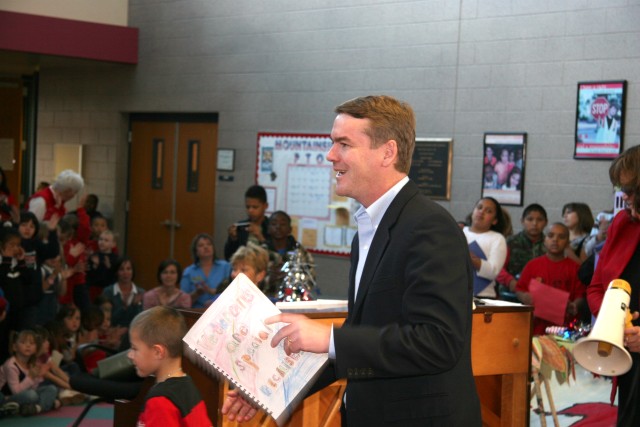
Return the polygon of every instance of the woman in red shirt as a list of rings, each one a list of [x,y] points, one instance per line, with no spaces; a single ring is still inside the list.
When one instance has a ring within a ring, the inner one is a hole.
[[[590,285],[587,290],[587,296],[590,309],[594,315],[598,314],[606,290],[610,281],[614,279],[623,279],[630,283],[631,287],[630,311],[634,314],[633,326],[624,330],[625,337],[624,342],[632,357],[633,363],[631,370],[625,374],[618,377],[618,417],[617,426],[640,426],[640,324],[638,320],[640,308],[640,240],[640,146],[634,146],[621,154],[610,166],[609,173],[611,182],[623,192],[623,199],[628,207],[616,215],[607,232],[607,240],[601,253]]]

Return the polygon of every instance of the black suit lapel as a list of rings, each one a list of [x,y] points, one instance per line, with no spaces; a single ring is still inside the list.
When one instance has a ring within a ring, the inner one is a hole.
[[[357,232],[352,240],[351,251],[351,262],[349,274],[348,301],[348,313],[352,313],[354,305],[355,285],[355,278],[359,256],[359,240]],[[350,318],[346,320],[349,322]]]
[[[367,294],[369,286],[375,275],[381,259],[389,246],[390,234],[391,229],[398,219],[405,205],[418,191],[418,187],[410,180],[401,190],[394,199],[385,213],[375,234],[364,265],[356,299],[354,303],[353,309],[349,308],[349,313],[354,313],[350,317],[352,322],[358,318]],[[357,266],[357,259],[355,266],[352,263],[352,269],[354,273]],[[355,284],[355,277],[350,282]],[[351,293],[348,301],[352,300]],[[356,286],[350,286],[350,290]],[[357,241],[355,248],[358,248]]]

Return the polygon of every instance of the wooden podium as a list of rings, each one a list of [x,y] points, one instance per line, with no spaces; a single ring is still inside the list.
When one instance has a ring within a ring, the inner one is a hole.
[[[486,305],[476,308],[473,315],[472,342],[472,368],[481,404],[483,426],[492,427],[524,427],[529,425],[529,388],[533,307],[529,306],[492,306]]]
[[[482,406],[483,425],[490,427],[523,427],[528,425],[529,409],[529,375],[531,352],[532,307],[514,306],[483,306],[476,309],[473,314],[472,353],[473,372]],[[286,427],[340,427],[340,415],[339,410],[346,381],[340,380],[306,399],[295,411]],[[276,427],[275,421],[261,412],[249,423],[238,424],[224,419],[220,412],[227,383],[220,383],[203,372],[184,357],[183,370],[193,378],[204,399],[211,419],[216,427],[225,426]],[[115,403],[114,426],[123,427],[134,426],[146,392],[153,382],[150,378],[135,401]],[[344,321],[346,313],[318,313],[306,314],[310,317],[340,327]],[[198,310],[183,310],[188,327],[192,326],[203,312]]]

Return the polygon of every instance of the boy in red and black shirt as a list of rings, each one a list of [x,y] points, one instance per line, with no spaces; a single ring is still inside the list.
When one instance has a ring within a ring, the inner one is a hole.
[[[129,329],[131,348],[128,354],[136,368],[138,375],[144,377],[154,375],[157,383],[147,393],[142,411],[138,418],[137,427],[213,427],[204,402],[192,379],[182,371],[182,338],[187,334],[187,327],[181,314],[171,307],[158,306],[144,311],[136,316],[131,323]],[[246,401],[236,391],[232,390],[227,393],[222,413],[228,415],[229,420],[247,421],[255,415],[256,409]]]
[[[136,368],[137,374],[142,377],[154,375],[157,383],[149,390],[137,423],[137,427],[171,427],[175,426],[194,427],[209,427],[213,426],[207,413],[206,407],[199,392],[191,379],[182,371],[182,338],[187,334],[187,327],[181,314],[173,308],[158,306],[142,312],[133,319],[129,329],[131,348],[128,354]]]

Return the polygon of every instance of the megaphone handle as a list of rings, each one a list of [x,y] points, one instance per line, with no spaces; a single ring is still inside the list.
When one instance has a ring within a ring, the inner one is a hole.
[[[614,346],[610,343],[605,341],[599,341],[597,345],[597,352],[600,357],[607,357],[611,355]],[[633,317],[628,308],[627,307],[625,318],[625,328],[633,327],[632,321]]]

